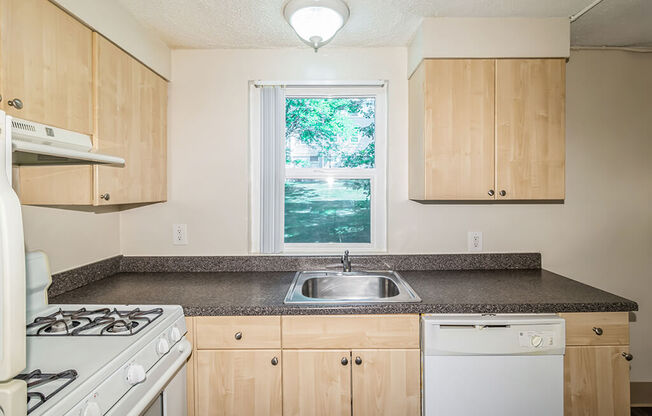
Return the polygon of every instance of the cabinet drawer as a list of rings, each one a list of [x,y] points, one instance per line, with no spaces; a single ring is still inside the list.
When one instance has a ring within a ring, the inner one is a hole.
[[[218,316],[214,317],[195,317],[195,338],[198,349],[242,349],[265,348],[280,348],[281,344],[280,337],[280,316]]]
[[[317,316],[282,316],[283,348],[341,348],[345,349],[356,348],[419,348],[419,315],[351,315]]]
[[[629,335],[628,312],[599,312],[597,313],[560,313],[559,315],[566,320],[566,345],[629,345]]]

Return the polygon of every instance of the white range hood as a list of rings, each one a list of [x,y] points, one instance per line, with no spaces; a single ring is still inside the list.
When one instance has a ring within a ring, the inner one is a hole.
[[[109,164],[122,166],[126,163],[123,158],[91,152],[92,144],[90,136],[83,134],[41,124],[16,118],[11,118],[11,136],[13,156],[11,161],[15,165],[68,165],[91,164]]]

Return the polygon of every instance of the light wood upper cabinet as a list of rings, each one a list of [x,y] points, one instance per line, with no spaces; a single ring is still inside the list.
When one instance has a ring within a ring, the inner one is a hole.
[[[494,199],[490,191],[494,186],[494,60],[454,59],[449,60],[425,60],[410,80],[410,100],[409,104],[410,120],[410,198],[420,200],[438,199],[443,200],[479,200]]]
[[[409,79],[409,198],[416,200],[563,200],[565,180],[565,61],[560,59],[425,59]]]
[[[408,349],[406,350],[352,350],[352,394],[353,416],[418,416],[420,412],[420,349]]]
[[[566,353],[564,363],[565,393],[564,401],[565,409],[564,416],[628,416],[630,412],[630,400],[629,363],[623,356],[623,352],[628,353],[629,347],[611,346],[571,346],[566,348]]]
[[[283,416],[342,416],[351,415],[351,352],[347,350],[283,350]]]
[[[94,202],[99,205],[106,205],[166,201],[167,182],[166,175],[167,162],[166,155],[167,85],[166,81],[98,34],[94,34],[94,46],[95,64],[94,84],[96,101],[94,114],[95,122],[95,134],[98,152],[123,156],[127,162],[123,168],[108,166],[94,166],[96,189]],[[108,193],[109,199],[100,197]]]
[[[204,416],[228,416],[232,415],[253,416],[280,416],[282,412],[281,381],[281,350],[198,350],[196,368],[197,414]]]
[[[157,202],[167,200],[167,82],[97,33],[92,33],[93,63],[93,81],[91,90],[93,95],[93,124],[92,135],[94,150],[102,153],[123,157],[126,162],[125,167],[105,166],[20,166],[16,181],[18,194],[23,204],[42,205],[113,205]],[[6,31],[3,26],[1,33]]]
[[[499,199],[563,200],[565,196],[565,61],[561,59],[504,59],[496,61],[496,187]]]
[[[92,31],[47,0],[0,0],[0,84],[1,106],[8,114],[21,118],[87,134],[92,134]],[[19,99],[23,105],[22,109],[9,105],[10,100]]]

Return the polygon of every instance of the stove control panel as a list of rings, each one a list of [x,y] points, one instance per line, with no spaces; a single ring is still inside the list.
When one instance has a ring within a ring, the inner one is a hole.
[[[183,315],[180,314],[157,327],[157,336],[152,337],[139,348],[132,357],[121,366],[81,402],[65,415],[70,416],[92,416],[105,414],[106,410],[101,409],[112,409],[116,403],[116,398],[122,398],[130,389],[142,389],[146,386],[157,381],[156,377],[152,379],[147,374],[160,362],[173,360],[182,352],[178,350],[178,345],[182,340],[186,343],[182,335],[177,343],[170,343],[171,336],[174,328],[185,333],[185,321]]]

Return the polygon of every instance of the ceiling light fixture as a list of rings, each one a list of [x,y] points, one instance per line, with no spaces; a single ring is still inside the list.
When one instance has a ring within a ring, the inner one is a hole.
[[[317,52],[318,49],[328,43],[334,36],[344,25],[348,19],[350,13],[347,5],[341,0],[290,0],[286,5],[284,9],[284,14],[285,18],[300,38]]]

